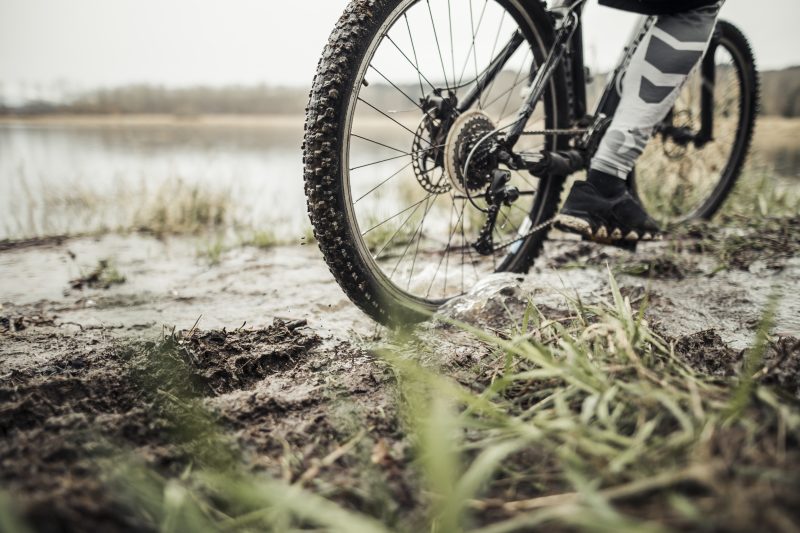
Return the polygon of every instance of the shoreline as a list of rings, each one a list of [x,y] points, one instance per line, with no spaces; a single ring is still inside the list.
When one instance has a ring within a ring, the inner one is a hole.
[[[34,116],[0,116],[0,127],[59,127],[92,128],[106,127],[111,128],[160,127],[177,128],[237,128],[270,129],[278,128],[293,129],[302,129],[305,119],[304,114],[206,114],[185,116],[170,114],[49,114]],[[788,118],[777,116],[760,116],[757,120],[753,146],[757,150],[769,149],[790,149],[796,146],[796,139],[800,132],[800,117]],[[381,127],[381,122],[376,119],[374,124],[363,124],[369,127]]]
[[[27,126],[31,125],[38,126],[107,127],[137,127],[141,126],[176,127],[244,127],[263,128],[286,127],[302,127],[305,117],[301,114],[281,114],[259,115],[233,114],[213,114],[184,116],[169,114],[94,114],[86,115],[54,114],[52,115],[26,116],[0,116],[0,126]]]

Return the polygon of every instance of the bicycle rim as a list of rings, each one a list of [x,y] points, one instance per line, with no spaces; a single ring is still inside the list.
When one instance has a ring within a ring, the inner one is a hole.
[[[480,187],[473,189],[447,172],[446,165],[437,163],[436,150],[444,152],[443,158],[454,157],[458,144],[449,133],[440,144],[423,132],[425,114],[418,103],[437,89],[463,98],[512,32],[521,28],[528,37],[500,74],[484,90],[470,112],[488,128],[511,124],[543,42],[529,39],[536,25],[519,28],[526,15],[519,2],[471,1],[458,3],[462,10],[459,20],[454,20],[453,3],[443,0],[403,0],[385,21],[360,64],[343,127],[343,140],[341,150],[342,185],[352,234],[357,237],[356,248],[375,279],[394,298],[433,307],[465,292],[490,273],[518,269],[525,245],[523,237],[535,225],[542,207],[544,184],[529,175],[513,172],[512,181],[522,193],[521,200],[503,209],[493,233],[495,252],[483,257],[472,247],[485,220],[486,203]],[[528,124],[532,128],[557,125],[555,104],[542,106]],[[551,143],[553,139],[527,138],[522,150],[539,150]]]

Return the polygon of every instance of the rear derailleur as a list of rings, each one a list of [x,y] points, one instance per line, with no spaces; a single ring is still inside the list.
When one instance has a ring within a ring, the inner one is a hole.
[[[610,119],[602,114],[596,117],[586,117],[585,122],[577,124],[582,127],[574,130],[575,134],[582,133],[575,141],[571,149],[552,151],[543,151],[531,158],[520,156],[504,145],[502,139],[495,140],[487,151],[492,156],[493,164],[502,163],[512,170],[524,170],[539,178],[547,178],[551,176],[567,176],[588,166],[588,161],[597,150],[599,143],[610,123]],[[493,234],[502,205],[509,206],[520,198],[520,192],[516,187],[508,186],[511,175],[509,171],[495,170],[491,173],[491,183],[485,195],[488,205],[487,218],[473,247],[482,256],[491,255],[494,251]]]
[[[502,206],[510,206],[519,199],[520,194],[517,187],[508,185],[511,179],[511,173],[504,170],[494,170],[492,173],[492,182],[484,196],[489,206],[487,213],[487,219],[480,232],[478,239],[472,246],[481,256],[488,256],[493,254],[494,250],[493,232]]]

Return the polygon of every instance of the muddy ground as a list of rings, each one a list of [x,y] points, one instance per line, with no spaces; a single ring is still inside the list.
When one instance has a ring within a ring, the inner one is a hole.
[[[40,531],[102,530],[110,531],[148,530],[153,523],[130,507],[133,489],[108,472],[121,457],[150,466],[165,477],[180,476],[189,465],[239,460],[218,451],[207,457],[197,443],[197,428],[186,428],[186,398],[198,399],[210,412],[208,423],[227,448],[243,451],[247,468],[301,484],[356,509],[380,509],[385,524],[408,526],[421,503],[390,368],[367,349],[368,341],[388,334],[361,315],[342,295],[314,247],[238,248],[225,251],[214,265],[198,254],[198,242],[185,238],[162,240],[136,234],[4,246],[0,257],[0,484],[21,517]],[[529,276],[498,275],[447,306],[442,313],[504,335],[518,321],[531,300],[551,319],[567,315],[569,298],[591,303],[609,299],[608,267],[637,307],[645,305],[647,319],[697,371],[722,377],[736,373],[772,294],[780,298],[767,361],[770,382],[800,399],[800,278],[799,219],[780,219],[756,228],[722,229],[699,227],[685,231],[676,239],[641,246],[636,255],[570,240],[553,240]],[[455,327],[429,324],[419,338],[436,346],[440,366],[467,386],[485,380],[474,368],[491,349]],[[797,491],[787,496],[800,503]]]

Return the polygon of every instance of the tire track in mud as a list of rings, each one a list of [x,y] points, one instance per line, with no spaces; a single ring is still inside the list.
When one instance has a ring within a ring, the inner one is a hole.
[[[189,464],[238,462],[292,482],[356,433],[369,433],[359,444],[361,455],[368,457],[376,443],[401,440],[389,371],[363,352],[346,343],[327,345],[301,322],[287,323],[276,320],[272,326],[256,330],[191,331],[166,336],[164,341],[128,344],[117,340],[105,344],[76,336],[65,340],[60,353],[38,368],[12,371],[0,388],[0,483],[22,502],[22,515],[38,530],[84,530],[92,528],[108,531],[147,530],[151,526],[132,513],[102,468],[120,458],[141,460],[167,477],[178,476]],[[348,468],[357,458],[343,458],[318,475],[338,487],[342,498],[358,504],[363,483],[356,469]],[[392,481],[398,505],[409,505],[412,497],[402,482]],[[219,438],[222,447],[211,447],[204,456],[203,442]],[[380,468],[368,473],[381,476]],[[297,451],[287,457],[287,447]]]

